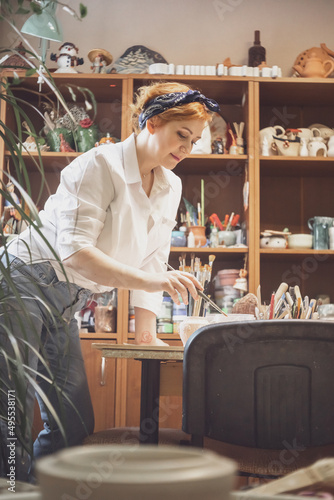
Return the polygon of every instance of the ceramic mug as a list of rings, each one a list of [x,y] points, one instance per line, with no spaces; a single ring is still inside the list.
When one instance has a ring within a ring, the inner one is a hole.
[[[268,67],[263,67],[261,71],[261,76],[264,77],[271,77],[272,75],[272,68]]]
[[[332,136],[334,135],[334,130],[331,128],[323,124],[316,123],[309,126],[310,129],[315,129],[319,131],[319,135],[325,140],[327,140]]]
[[[229,68],[229,75],[232,76],[242,76],[242,67],[240,66],[233,66]]]
[[[329,249],[334,250],[334,226],[330,226],[328,231],[329,233]]]
[[[322,139],[323,138],[317,137],[313,137],[315,138],[310,139],[308,144],[307,146],[309,154],[309,156],[314,157],[321,156],[326,157],[327,155],[327,148],[325,144]]]
[[[329,248],[329,229],[333,224],[333,218],[324,216],[316,216],[308,220],[308,226],[313,234],[313,249],[325,250]]]

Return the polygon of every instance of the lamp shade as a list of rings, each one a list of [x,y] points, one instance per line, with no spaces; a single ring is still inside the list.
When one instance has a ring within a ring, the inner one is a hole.
[[[55,14],[56,6],[57,6],[54,2],[50,2],[47,7],[42,7],[48,3],[46,2],[41,2],[42,11],[41,14],[32,14],[27,20],[24,24],[21,30],[22,33],[53,41],[57,41],[59,42],[63,40],[62,28],[60,24],[56,19]]]

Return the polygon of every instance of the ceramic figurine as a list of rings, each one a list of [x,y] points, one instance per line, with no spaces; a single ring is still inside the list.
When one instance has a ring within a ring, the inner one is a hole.
[[[219,139],[217,138],[216,140],[212,142],[212,154],[224,154],[224,147],[223,142],[221,138]]]
[[[308,151],[307,142],[305,138],[301,138],[300,141],[300,149],[299,156],[306,157],[308,156]]]
[[[129,48],[125,51],[115,63],[115,64],[111,70],[111,72],[122,73],[126,74],[133,73],[147,73],[150,65],[156,63],[163,63],[168,64],[161,54],[157,52],[151,50],[144,46],[140,45],[136,45]]]
[[[228,132],[230,133],[232,141],[232,143],[229,148],[229,154],[235,155],[238,154],[238,149],[235,136],[234,135],[231,129],[229,129]]]
[[[0,66],[2,66],[5,68],[17,68],[30,69],[30,67],[26,61],[27,56],[26,54],[26,50],[21,41],[20,44],[14,48],[12,55],[5,59],[2,59],[2,63]]]
[[[329,138],[328,145],[328,153],[327,151],[328,157],[334,157],[334,136],[332,136]]]
[[[268,230],[261,232],[260,244],[260,248],[288,248],[288,242],[287,238],[291,233],[286,228],[284,231]]]
[[[327,155],[327,148],[322,138],[320,137],[314,137],[310,139],[310,140],[307,147],[308,147],[309,156],[314,157],[318,156],[322,156],[326,157]]]
[[[65,139],[63,134],[61,133],[59,134],[60,144],[60,152],[75,152],[75,150],[71,148],[71,147],[69,144]]]
[[[78,58],[77,55],[79,49],[72,43],[66,41],[59,49],[59,56],[53,53],[50,55],[50,59],[57,62],[58,68],[54,73],[78,73],[74,68],[77,66],[82,65],[84,62],[83,58]]]
[[[1,218],[1,222],[3,234],[7,236],[20,233],[21,232],[22,226],[22,217],[19,211],[18,211],[10,200],[5,199],[4,204],[4,208],[3,213]],[[6,186],[6,190],[15,204],[21,207],[21,202],[14,190],[14,184],[10,181]],[[24,224],[24,228],[27,226]]]
[[[264,136],[262,143],[262,147],[261,152],[262,156],[270,156],[269,149],[269,145],[267,136]]]
[[[88,53],[88,57],[92,64],[91,68],[93,73],[107,73],[107,67],[112,63],[113,59],[113,57],[107,50],[103,49],[93,49]]]
[[[29,135],[27,137],[24,142],[16,144],[19,147],[23,146],[26,151],[31,152],[37,152],[38,150],[38,145],[40,150],[41,151],[48,151],[49,147],[45,144],[45,140],[42,138],[37,138],[38,144],[37,146],[36,138],[31,135],[31,131],[26,121],[23,121],[22,126],[27,130]]]

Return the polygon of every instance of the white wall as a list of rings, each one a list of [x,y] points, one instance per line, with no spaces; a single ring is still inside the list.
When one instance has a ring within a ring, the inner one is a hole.
[[[88,7],[88,15],[82,22],[76,21],[69,15],[58,7],[58,16],[62,23],[65,41],[71,41],[79,47],[79,56],[85,58],[85,64],[78,69],[90,73],[90,63],[87,57],[88,51],[93,48],[105,48],[113,55],[115,60],[130,46],[140,44],[161,53],[169,63],[211,65],[221,62],[229,56],[234,64],[247,64],[248,56],[248,49],[253,43],[254,30],[259,29],[261,33],[261,41],[267,52],[267,63],[271,65],[276,64],[282,67],[283,76],[290,76],[292,66],[298,54],[306,49],[324,42],[334,51],[334,0],[120,0],[81,0]],[[14,45],[17,38],[3,29],[0,35],[0,45]],[[68,4],[78,10],[79,0],[67,0]],[[51,51],[56,52],[60,44],[52,42]],[[48,63],[52,68],[55,64],[48,59]],[[20,19],[18,27],[23,25]]]

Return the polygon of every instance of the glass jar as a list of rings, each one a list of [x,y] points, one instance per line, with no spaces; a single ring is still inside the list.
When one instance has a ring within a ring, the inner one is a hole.
[[[204,326],[209,324],[209,321],[204,317],[196,316],[192,316],[184,319],[184,321],[180,323],[179,327],[180,331],[179,332],[182,343],[185,345],[188,339],[200,328]]]
[[[171,238],[171,246],[176,247],[185,247],[187,244],[187,240],[186,235],[184,231],[172,231]]]
[[[180,324],[185,320],[186,316],[182,314],[183,315],[174,315],[173,318],[173,333],[176,334],[180,334]]]

